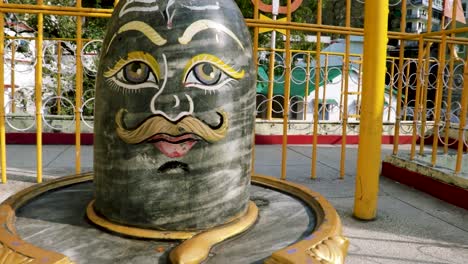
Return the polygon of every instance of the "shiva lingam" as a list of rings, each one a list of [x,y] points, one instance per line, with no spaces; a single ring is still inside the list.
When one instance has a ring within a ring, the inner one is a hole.
[[[116,7],[104,41],[96,85],[94,168],[95,200],[88,207],[88,217],[95,223],[113,231],[129,235],[156,238],[187,238],[205,230],[221,226],[235,230],[229,236],[245,230],[255,222],[258,211],[254,203],[249,201],[249,190],[251,169],[255,100],[256,75],[252,55],[250,35],[244,23],[229,23],[229,21],[243,21],[242,16],[235,4],[230,1],[204,1],[123,1]]]
[[[321,196],[299,185],[265,176],[251,175],[256,86],[256,71],[253,59],[250,35],[238,8],[232,0],[128,0],[119,2],[110,20],[102,49],[96,84],[94,136],[94,174],[51,182],[25,191],[6,201],[0,208],[0,224],[4,223],[7,229],[0,229],[0,261],[2,248],[33,260],[47,254],[47,261],[38,263],[67,263],[67,257],[36,248],[34,252],[12,244],[19,237],[12,232],[14,211],[27,200],[41,193],[79,182],[94,180],[94,198],[88,205],[86,212],[90,221],[104,229],[126,236],[150,239],[185,240],[170,252],[170,262],[175,263],[199,263],[205,260],[214,245],[248,230],[256,223],[259,211],[255,203],[249,200],[251,180],[255,184],[292,195],[300,199],[315,212],[315,232],[304,239],[272,254],[264,263],[342,263],[349,243],[341,234],[341,223],[333,207]]]

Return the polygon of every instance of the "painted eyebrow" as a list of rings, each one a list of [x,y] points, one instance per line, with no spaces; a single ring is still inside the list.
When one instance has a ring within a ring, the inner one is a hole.
[[[141,21],[133,21],[125,24],[121,27],[119,29],[113,36],[108,46],[108,48],[110,47],[113,41],[118,34],[129,31],[139,31],[145,36],[153,43],[158,46],[161,46],[167,43],[167,40],[162,37],[159,33],[150,26],[147,24]]]
[[[244,47],[236,35],[229,29],[223,25],[214,21],[210,20],[198,20],[188,26],[181,37],[178,39],[180,44],[188,44],[196,34],[200,32],[205,30],[212,29],[224,32],[225,33],[237,42],[243,51]]]

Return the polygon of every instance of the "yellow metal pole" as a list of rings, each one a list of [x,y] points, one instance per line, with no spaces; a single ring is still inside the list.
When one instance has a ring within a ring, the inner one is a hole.
[[[35,81],[35,94],[36,116],[36,141],[37,149],[36,147],[37,165],[36,163],[37,171],[37,182],[40,183],[42,182],[42,122],[42,70],[43,52],[42,54],[43,46],[43,14],[38,12],[37,17],[37,26],[36,49],[36,56]],[[44,0],[37,0],[37,5],[42,5]]]
[[[405,85],[405,95],[404,104],[406,108],[408,106],[408,102],[409,88],[410,84],[409,77]],[[410,75],[410,64],[408,64],[408,67],[406,69],[406,76],[411,76]],[[407,121],[407,111],[404,112],[403,120]],[[410,60],[408,60],[408,63],[410,63]]]
[[[356,185],[354,211],[354,216],[360,219],[369,220],[376,218],[379,183],[379,177],[382,128],[383,103],[385,80],[385,64],[386,58],[387,36],[388,0],[381,0],[379,1],[365,1],[365,22],[364,26],[365,32],[363,67],[363,95],[362,102],[363,106],[361,116],[360,139],[359,143]]]
[[[319,115],[318,111],[319,109],[319,94],[320,82],[321,62],[320,58],[321,42],[321,33],[317,32],[316,52],[315,57],[316,62],[315,69],[315,86],[314,97],[313,128],[313,140],[312,149],[311,178],[316,180],[317,176],[316,174],[317,154],[318,131]],[[321,25],[322,21],[322,2],[323,1],[319,0],[317,6],[317,24]],[[326,109],[326,100],[322,104],[322,108],[325,106]]]
[[[258,53],[259,33],[259,29],[258,27],[254,27],[253,44],[253,60],[255,64],[255,67],[257,73],[258,71]],[[255,156],[256,152],[255,145],[255,129],[256,131],[255,124],[254,125],[253,131],[252,154],[251,175],[255,175]],[[258,19],[259,15],[258,2],[260,0],[255,0],[254,7],[254,19]]]
[[[416,74],[416,78],[417,82],[416,91],[414,111],[413,116],[412,137],[412,141],[410,155],[410,160],[413,160],[415,156],[417,140],[418,138],[417,126],[419,117],[420,107],[420,99],[422,92],[422,79],[421,81],[422,75],[422,70],[424,63],[423,64],[424,48],[424,41],[421,35],[419,39],[418,50],[418,60]]]
[[[432,43],[428,43],[424,53],[425,54],[424,75],[424,80],[423,85],[421,91],[420,103],[422,107],[421,112],[421,118],[420,141],[420,149],[419,154],[422,155],[424,154],[425,142],[426,127],[427,119],[427,109],[428,103],[427,99],[429,86],[429,75],[431,59],[430,54],[430,50]]]
[[[447,97],[447,108],[445,114],[445,127],[444,150],[444,154],[448,154],[449,140],[450,123],[451,115],[452,93],[454,78],[453,80],[454,60],[457,56],[455,49],[455,44],[450,44],[449,49],[450,54],[449,59],[449,77]],[[452,30],[456,29],[456,20],[457,19],[452,20],[451,28]],[[456,8],[453,8],[452,13],[452,18],[456,18],[456,11],[457,12]],[[454,7],[458,6],[456,0],[453,4]],[[456,36],[452,32],[451,36],[452,38]],[[444,22],[442,22],[442,26],[444,26]],[[445,18],[445,16],[442,17]]]
[[[438,128],[441,113],[441,109],[443,96],[443,90],[445,62],[446,45],[445,41],[447,36],[444,34],[442,37],[442,42],[439,47],[439,64],[437,78],[437,85],[435,105],[435,116],[433,130],[433,141],[431,161],[432,166],[436,165],[437,154],[439,139],[439,126]]]
[[[392,67],[390,71],[391,76],[390,77],[389,96],[388,106],[387,115],[387,122],[390,122],[391,112],[391,108],[393,97],[393,88],[395,69],[394,64],[395,66],[395,59],[392,58],[391,60],[392,64],[391,62]]]
[[[273,94],[273,93],[275,78],[274,72],[275,68],[275,56],[276,36],[276,32],[274,29],[271,33],[270,58],[269,56],[269,70],[268,77],[269,83],[268,81],[267,102],[267,114],[266,119],[271,121],[272,117]],[[286,84],[286,80],[285,78],[285,82]]]
[[[449,59],[449,73],[447,77],[449,78],[448,82],[447,93],[447,102],[446,106],[447,106],[445,113],[444,135],[444,154],[448,154],[449,140],[449,134],[451,119],[452,92],[454,81],[453,77],[454,65],[454,57],[450,56]],[[450,54],[454,50],[455,46],[456,45],[450,44],[449,49]]]
[[[326,98],[327,81],[328,79],[328,53],[325,58],[324,65],[324,76],[323,89],[322,98],[325,102]],[[326,119],[325,118],[325,111],[322,111],[322,120]]]
[[[344,179],[345,173],[346,149],[347,135],[348,113],[348,104],[349,78],[350,58],[349,60],[350,54],[350,34],[346,34],[345,40],[346,44],[345,49],[345,55],[343,63],[343,70],[342,68],[343,76],[343,92],[343,100],[342,139],[341,149],[340,164],[340,179]],[[346,27],[351,27],[351,0],[346,0]]]
[[[425,54],[425,63],[426,61],[425,67],[424,74],[425,72],[424,81],[424,86],[422,90],[422,105],[421,122],[422,120],[421,126],[420,151],[420,155],[424,155],[425,139],[426,128],[427,118],[427,100],[429,85],[429,74],[431,59],[430,54],[430,50],[433,43],[428,43]],[[429,0],[428,5],[428,19],[426,25],[427,32],[432,32],[432,15],[433,11],[432,7],[433,3],[433,0]]]
[[[61,45],[61,41],[58,41],[57,44],[57,97],[58,95],[57,102],[57,112],[60,116],[61,110],[61,67],[62,52]]]
[[[0,144],[1,152],[0,156],[1,160],[1,179],[3,184],[7,183],[6,166],[6,144],[5,117],[4,98],[4,92],[5,88],[4,81],[4,41],[5,39],[4,30],[0,30],[0,91],[2,91],[0,94]],[[4,29],[4,13],[0,13],[0,28]],[[3,4],[3,0],[0,4],[1,5]]]
[[[11,44],[11,68],[11,100],[12,98],[11,107],[11,112],[14,113],[15,113],[16,107],[15,100],[14,102],[15,88],[15,63],[16,45],[16,41],[12,41]]]
[[[360,76],[362,76],[362,59],[360,65],[359,63],[358,74],[358,86],[357,97],[356,102],[357,100],[356,107],[356,112],[357,114],[359,110],[359,106],[361,105],[361,97],[362,83],[361,85],[362,80],[361,80]]]
[[[81,56],[81,51],[83,47],[82,38],[82,17],[78,16],[76,19],[77,23],[76,24],[76,53],[75,51],[76,59],[76,82],[75,105],[75,171],[77,174],[81,172],[81,115],[83,80],[83,70]],[[81,0],[77,0],[76,5],[77,8],[81,8]]]
[[[460,122],[458,128],[458,141],[457,156],[455,172],[456,174],[460,173],[462,165],[463,156],[464,140],[466,121],[468,102],[468,82],[465,81],[463,86],[461,104]],[[468,56],[465,60],[464,69],[464,80],[468,80]]]
[[[304,100],[303,113],[303,120],[307,119],[306,118],[308,108],[307,107],[308,97],[310,86],[310,58],[311,60],[310,52],[307,52],[306,60],[306,83]]]
[[[290,29],[286,29],[286,33],[285,50],[286,54],[285,65],[285,73],[284,96],[283,121],[283,129],[282,152],[282,156],[281,179],[286,181],[287,157],[287,144],[288,140],[287,136],[288,132],[289,110],[290,87],[291,67],[291,61],[290,38]],[[287,22],[291,21],[291,0],[287,0]]]
[[[400,43],[399,58],[399,62],[398,66],[399,72],[397,88],[397,92],[396,105],[397,107],[395,117],[394,145],[393,146],[393,155],[398,155],[399,139],[400,128],[401,120],[400,116],[401,114],[402,92],[404,72],[403,71],[404,59],[405,41],[401,39]],[[406,30],[406,17],[407,11],[406,4],[406,0],[402,0],[401,7],[401,13],[400,32],[404,33]],[[409,69],[409,64],[408,67]]]

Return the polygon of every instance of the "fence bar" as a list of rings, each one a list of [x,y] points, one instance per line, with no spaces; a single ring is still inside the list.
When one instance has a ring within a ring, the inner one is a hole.
[[[452,95],[453,83],[454,81],[453,76],[454,64],[454,60],[457,56],[455,49],[455,45],[451,44],[449,46],[449,52],[450,56],[449,63],[449,78],[447,96],[447,108],[445,114],[445,127],[444,150],[444,154],[448,153],[449,141],[449,135],[451,114]],[[457,8],[457,2],[455,1],[452,8],[452,18],[456,18]],[[456,29],[456,19],[455,19],[451,25],[452,30]],[[450,37],[455,37],[455,34],[451,33]],[[444,23],[441,24],[444,26]]]
[[[397,107],[395,115],[395,129],[394,136],[393,155],[397,155],[399,146],[399,137],[401,121],[401,109],[403,81],[404,74],[403,70],[404,60],[405,40],[400,40],[399,60],[398,67],[399,71],[397,89],[397,99],[396,107]],[[401,12],[400,31],[404,34],[406,27],[406,17],[407,11],[406,4],[406,0],[402,0],[401,5]],[[408,64],[408,69],[410,66]]]
[[[461,106],[460,121],[458,129],[458,139],[457,156],[455,172],[456,174],[460,173],[462,166],[463,154],[463,150],[465,142],[465,131],[466,121],[468,102],[468,81],[464,81],[462,93]],[[464,69],[464,80],[468,80],[468,55],[465,60]]]
[[[268,80],[269,80],[268,84],[267,99],[267,110],[266,108],[267,114],[266,119],[271,121],[272,117],[273,93],[275,78],[274,69],[275,71],[275,60],[276,36],[276,32],[274,29],[271,33],[271,41],[270,50],[269,65]],[[276,18],[275,14],[273,17]]]
[[[306,59],[307,59],[306,66],[306,71],[305,78],[306,76],[305,83],[306,87],[305,88],[304,102],[303,107],[303,120],[305,120],[306,119],[308,107],[307,108],[308,97],[310,86],[310,62],[311,56],[310,52],[305,53],[307,54]]]
[[[316,172],[317,156],[318,129],[319,117],[319,112],[318,114],[319,106],[319,91],[320,83],[321,61],[320,57],[321,45],[321,33],[317,31],[316,39],[317,37],[315,60],[316,58],[315,72],[314,70],[315,76],[314,104],[313,121],[313,139],[312,150],[311,173],[311,178],[316,180],[317,176]],[[321,25],[322,21],[322,0],[319,0],[317,6],[317,24]],[[322,110],[325,105],[326,109],[326,99],[322,103]]]
[[[84,11],[80,12],[62,11],[46,10],[38,10],[37,8],[33,9],[20,9],[4,8],[0,8],[0,12],[9,13],[15,13],[36,14],[50,15],[67,16],[79,16],[92,17],[109,18],[111,17],[111,13],[95,12],[88,12]]]
[[[75,54],[76,56],[76,82],[75,105],[75,171],[78,175],[81,171],[81,111],[83,88],[83,67],[82,63],[81,52],[83,47],[82,36],[82,17],[78,16],[76,19],[76,45],[77,45]],[[76,5],[77,8],[81,8],[81,0],[77,0]]]
[[[410,160],[414,160],[416,150],[417,138],[418,134],[417,127],[419,117],[420,107],[420,101],[422,86],[422,82],[421,77],[422,73],[423,61],[424,40],[423,40],[422,35],[419,40],[418,51],[418,60],[416,74],[417,85],[416,89],[415,102],[413,117],[412,137],[412,141],[410,155]]]
[[[16,46],[16,41],[12,41],[11,44],[11,68],[10,86],[11,92],[11,97],[12,101],[11,108],[12,113],[15,113],[16,107],[14,100],[15,96],[15,64]]]
[[[286,32],[285,51],[286,49],[285,70],[284,99],[283,118],[283,129],[282,152],[282,156],[281,179],[286,181],[287,157],[287,144],[288,140],[287,136],[288,132],[289,110],[290,87],[291,71],[291,65],[290,34],[290,29],[287,29]],[[287,21],[291,21],[291,0],[287,0]]]
[[[433,141],[431,161],[432,166],[436,165],[437,154],[439,139],[439,123],[441,112],[443,92],[445,61],[446,46],[445,39],[446,35],[443,35],[442,39],[443,41],[439,47],[439,64],[437,78],[437,88],[436,92],[435,111],[435,116],[433,128]]]
[[[327,87],[328,73],[328,55],[327,53],[324,63],[324,75],[323,90],[322,97],[323,101],[326,101],[326,91]],[[325,120],[325,111],[322,111],[322,120]]]
[[[253,42],[253,60],[255,64],[256,73],[257,71],[258,73],[258,52],[259,46],[258,48],[259,40],[259,29],[258,27],[254,27]],[[256,156],[255,141],[255,124],[253,127],[253,133],[252,154],[251,175],[255,175],[255,160]],[[253,12],[254,19],[258,19],[259,15],[258,0],[255,0],[254,3],[254,14]],[[116,0],[114,4],[114,7],[117,3],[117,0]]]
[[[376,218],[379,179],[382,126],[383,103],[385,82],[385,69],[387,37],[388,0],[381,0],[379,1],[365,1],[365,34],[363,66],[363,105],[361,117],[360,139],[358,153],[358,157],[354,211],[354,216],[360,219],[369,220]]]
[[[5,119],[5,115],[4,100],[5,100],[3,91],[5,90],[4,79],[4,43],[5,37],[4,30],[1,30],[0,33],[0,90],[2,91],[0,94],[0,145],[1,151],[0,155],[1,163],[1,179],[3,184],[7,183],[6,168],[6,142]],[[4,28],[5,25],[4,20],[4,13],[0,13],[0,28]],[[4,4],[1,1],[0,5]]]
[[[37,17],[37,24],[36,53],[35,84],[35,95],[36,117],[36,145],[37,167],[37,182],[40,183],[42,182],[42,132],[42,77],[43,52],[42,54],[43,46],[43,14],[38,12]],[[37,5],[42,5],[44,0],[37,0]]]
[[[61,60],[62,56],[61,41],[58,41],[57,44],[57,97],[57,113],[60,114],[61,112],[61,69]]]
[[[36,10],[41,13],[45,11],[58,12],[76,12],[93,13],[97,13],[112,14],[113,10],[112,9],[96,8],[90,8],[67,6],[59,6],[49,5],[39,4],[39,0],[36,5],[32,4],[22,4],[4,3],[1,8],[10,9],[14,10],[12,12],[19,10],[24,10],[28,13],[33,10]]]
[[[340,170],[340,179],[344,179],[345,173],[346,148],[347,140],[347,134],[348,112],[348,93],[350,62],[350,47],[351,43],[350,38],[350,34],[346,34],[345,41],[346,42],[345,47],[345,55],[343,63],[343,70],[342,68],[343,76],[343,88],[344,93],[342,94],[343,98],[343,105],[342,128],[342,142],[341,147]],[[351,27],[351,0],[346,0],[346,27]]]
[[[420,103],[422,107],[421,111],[421,120],[420,137],[420,141],[419,145],[420,149],[419,154],[422,155],[424,154],[425,142],[426,127],[427,121],[427,111],[428,103],[427,101],[429,85],[430,65],[431,61],[430,52],[431,46],[432,48],[432,43],[428,43],[426,47],[424,52],[425,56],[423,74],[424,72],[424,76],[420,76],[420,78],[423,78],[423,84],[422,88],[421,93]]]

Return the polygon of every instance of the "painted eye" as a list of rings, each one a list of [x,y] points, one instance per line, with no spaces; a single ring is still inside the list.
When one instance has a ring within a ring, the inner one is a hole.
[[[208,91],[215,91],[224,87],[233,81],[238,80],[244,77],[244,70],[236,70],[231,66],[224,62],[216,56],[209,54],[200,54],[195,56],[190,60],[188,61],[184,71],[183,85],[188,88],[196,88]]]
[[[111,88],[115,88],[116,90],[127,91],[136,91],[142,89],[150,88],[159,89],[159,78],[160,74],[159,65],[156,59],[151,54],[140,51],[135,51],[128,53],[126,58],[122,58],[119,60],[103,74]]]
[[[204,62],[198,64],[194,66],[193,71],[195,78],[203,84],[208,85],[214,85],[218,83],[222,75],[222,71],[210,63]]]
[[[123,68],[123,76],[125,81],[131,84],[140,84],[146,82],[148,79],[150,74],[150,70],[149,66],[144,63],[139,61],[135,61],[128,64]]]
[[[145,62],[139,61],[131,61],[124,65],[121,69],[116,72],[114,76],[111,76],[111,80],[119,87],[131,90],[135,90],[143,88],[158,88],[158,79],[151,68]]]

